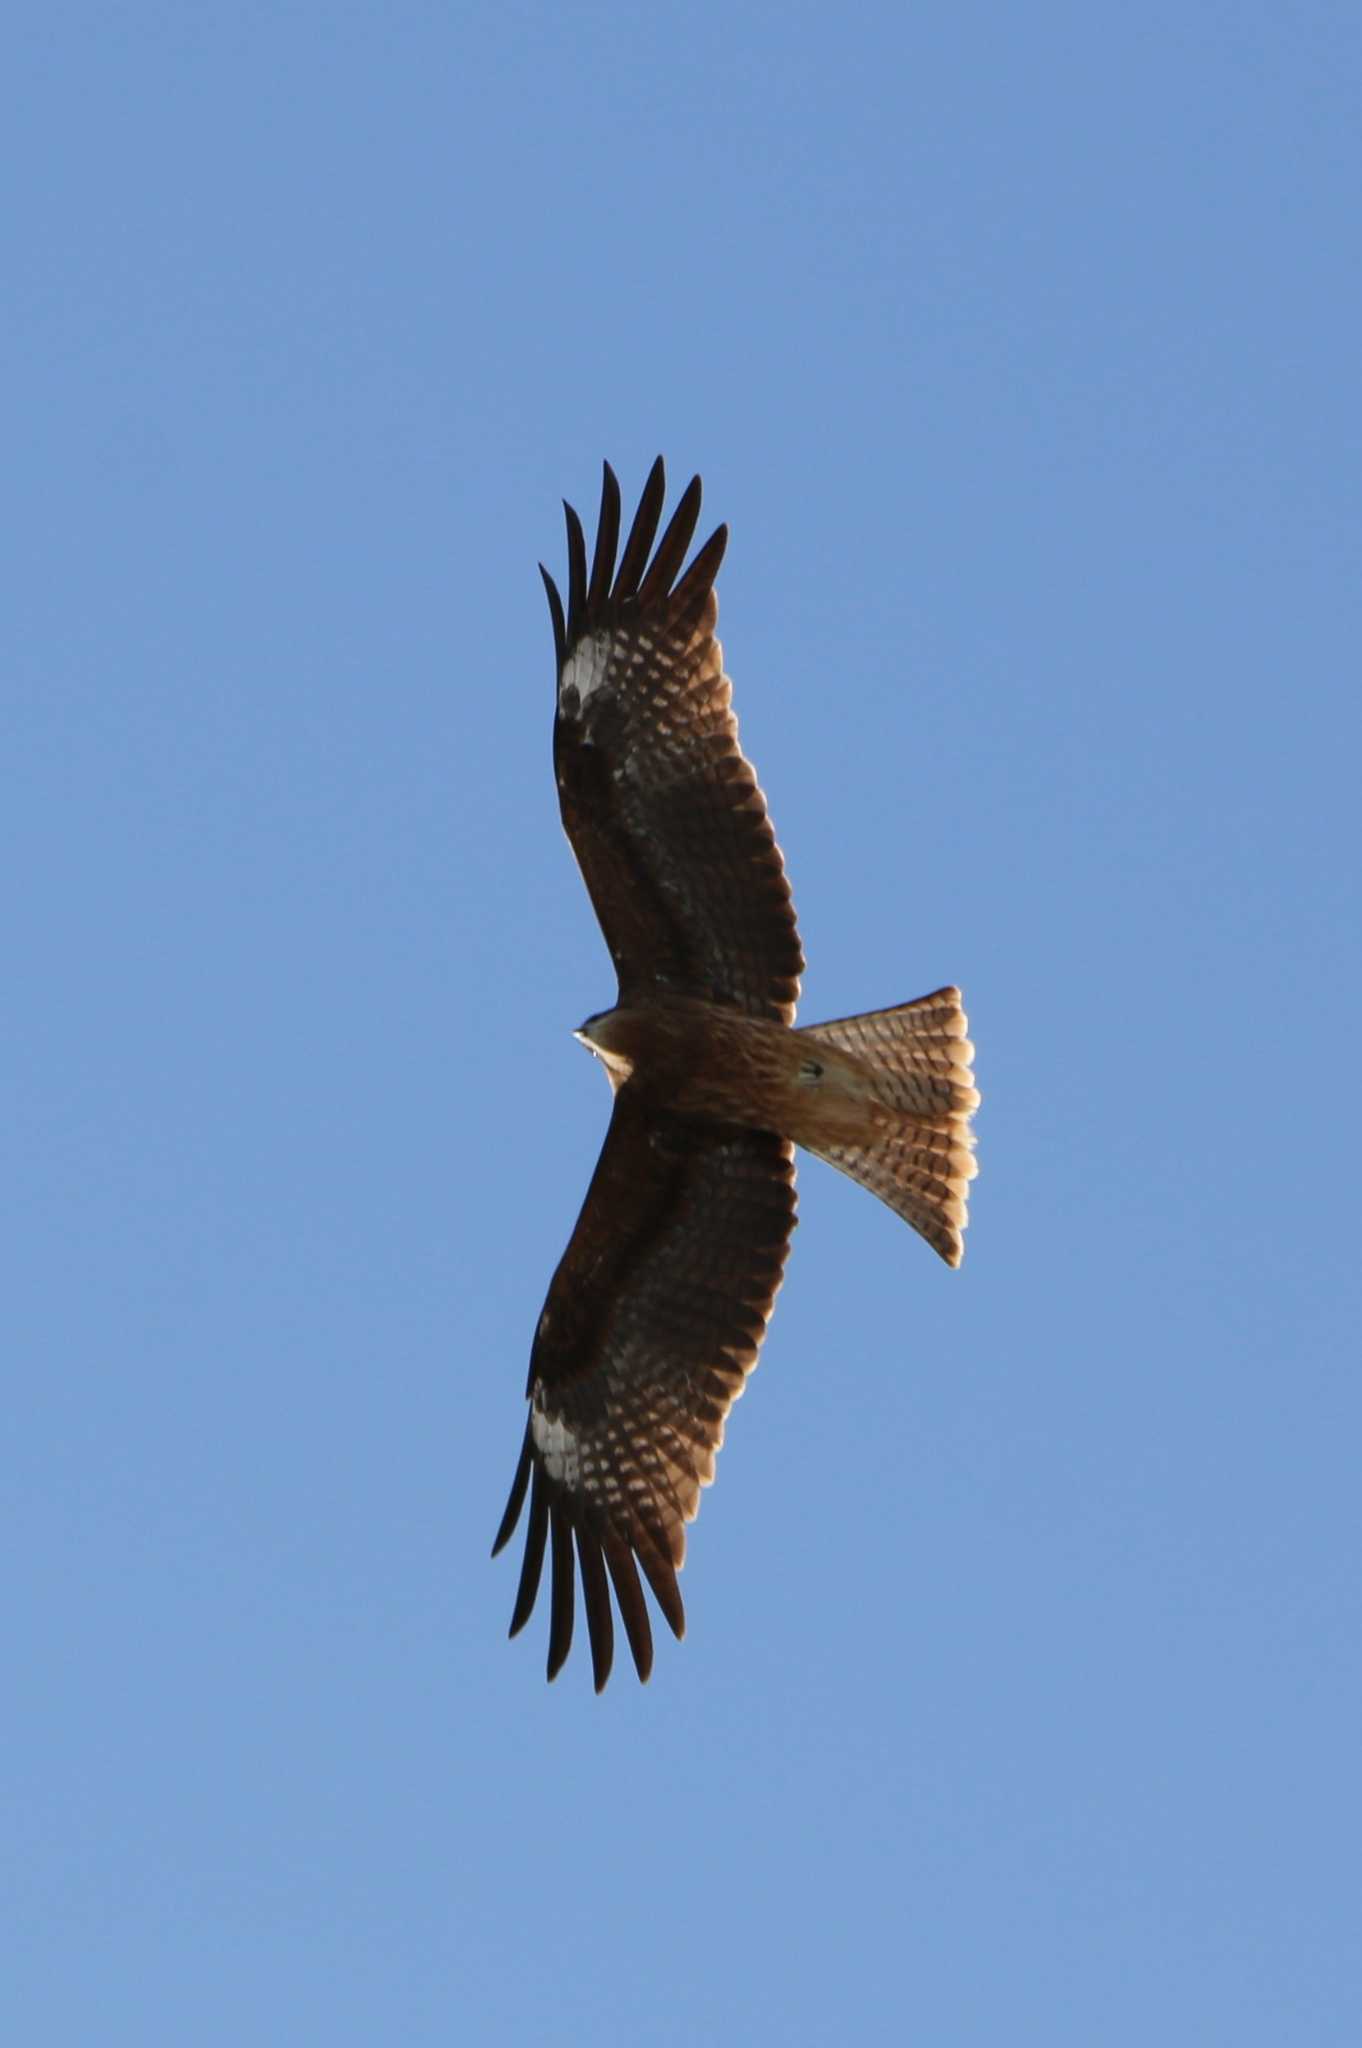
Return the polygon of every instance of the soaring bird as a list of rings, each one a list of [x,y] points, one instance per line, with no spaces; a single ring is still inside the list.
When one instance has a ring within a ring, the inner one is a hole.
[[[894,1008],[795,1029],[802,951],[780,851],[752,767],[742,753],[716,626],[715,580],[728,539],[721,525],[680,573],[698,521],[702,483],[694,477],[654,549],[665,498],[665,466],[656,460],[619,558],[620,490],[607,463],[590,569],[581,521],[567,504],[568,602],[542,565],[556,652],[555,770],[562,818],[618,974],[617,1001],[575,1034],[604,1064],[614,1100],[608,1134],[579,1219],[550,1286],[531,1348],[526,1435],[493,1555],[509,1541],[529,1492],[528,1534],[510,1634],[531,1615],[551,1537],[549,1680],[570,1653],[579,1565],[597,1692],[612,1670],[611,1585],[640,1680],[651,1673],[653,1645],[639,1567],[675,1636],[685,1629],[677,1576],[702,1487],[712,1480],[728,1412],[758,1357],[795,1224],[794,1144],[858,1180],[916,1229],[951,1267],[962,1260],[968,1182],[975,1172],[970,1116],[979,1103],[960,992],[952,986]]]

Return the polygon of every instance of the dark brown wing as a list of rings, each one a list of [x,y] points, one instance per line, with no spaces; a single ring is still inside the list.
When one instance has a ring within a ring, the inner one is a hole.
[[[577,1226],[550,1287],[532,1353],[529,1388],[531,1411],[521,1458],[493,1554],[508,1541],[530,1489],[529,1534],[510,1634],[522,1628],[534,1605],[548,1537],[552,1537],[552,1587],[548,1677],[555,1677],[570,1649],[574,1611],[574,1541],[580,1565],[597,1692],[609,1676],[614,1648],[608,1573],[640,1679],[648,1678],[652,1661],[651,1631],[636,1567],[640,1566],[670,1627],[680,1637],[685,1619],[676,1575],[684,1557],[684,1526],[697,1512],[700,1488],[711,1480],[727,1413],[756,1360],[785,1260],[795,1215],[793,1147],[773,1134],[712,1126],[656,1114],[636,1103],[627,1087],[617,1097],[607,1138]]]
[[[693,478],[655,552],[651,550],[666,492],[661,458],[652,470],[616,571],[620,502],[617,480],[606,464],[597,539],[589,576],[581,523],[566,505],[569,564],[568,607],[541,564],[554,624],[558,671],[555,766],[563,819],[618,972],[622,1005],[661,989],[724,1003],[754,1015],[792,1023],[803,960],[788,884],[755,774],[741,752],[716,629],[717,601],[713,586],[728,534],[721,526],[676,581],[698,519],[702,485]]]

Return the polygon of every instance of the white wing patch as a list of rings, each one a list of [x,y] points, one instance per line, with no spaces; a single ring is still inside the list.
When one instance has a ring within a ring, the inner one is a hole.
[[[572,1490],[579,1488],[581,1481],[581,1463],[577,1438],[562,1420],[548,1416],[538,1405],[537,1391],[531,1414],[531,1431],[533,1440],[551,1480]]]
[[[583,637],[573,649],[564,663],[559,686],[560,705],[568,713],[585,707],[594,692],[602,685],[608,672],[613,645],[613,635],[607,632]],[[576,694],[576,707],[566,701],[570,691]]]

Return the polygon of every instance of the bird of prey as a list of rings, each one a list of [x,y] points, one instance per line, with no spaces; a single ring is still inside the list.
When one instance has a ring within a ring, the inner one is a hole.
[[[969,1119],[978,1102],[960,993],[952,986],[898,1007],[797,1029],[794,1014],[804,961],[784,866],[752,767],[742,754],[716,627],[715,581],[728,536],[721,525],[680,573],[698,520],[702,484],[694,477],[655,548],[666,478],[657,459],[619,557],[620,491],[607,463],[590,566],[581,521],[567,504],[568,602],[541,565],[553,625],[557,679],[554,761],[562,818],[618,974],[618,1000],[575,1034],[604,1064],[614,1099],[608,1134],[578,1222],[549,1289],[532,1345],[525,1440],[493,1555],[510,1539],[529,1492],[528,1534],[510,1634],[530,1617],[551,1538],[550,1680],[569,1655],[579,1568],[597,1692],[610,1676],[614,1643],[611,1586],[640,1680],[650,1674],[654,1647],[638,1567],[676,1637],[685,1625],[677,1575],[702,1486],[711,1482],[727,1415],[758,1355],[795,1224],[794,1144],[801,1145],[878,1195],[954,1267],[962,1257],[967,1185],[975,1170]]]

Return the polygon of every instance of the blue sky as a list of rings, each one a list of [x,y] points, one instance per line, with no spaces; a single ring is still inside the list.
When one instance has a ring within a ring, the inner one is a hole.
[[[550,8],[28,8],[6,38],[5,905],[6,1791],[6,2037],[31,2043],[779,2042],[1353,2044],[1359,2037],[1358,1053],[1359,17],[1351,5],[1078,6]],[[487,1556],[518,1450],[528,1340],[606,1129],[607,1090],[569,1031],[614,994],[607,958],[558,822],[549,767],[552,640],[534,563],[562,570],[561,496],[593,514],[603,455],[634,497],[657,451],[731,528],[720,621],[739,714],[791,872],[807,953],[806,1022],[961,983],[978,1045],[980,1177],[958,1275],[850,1183],[807,1161],[787,1286],[690,1543],[687,1641],[594,1699],[583,1648],[546,1689],[543,1616],[507,1645],[516,1566]]]

